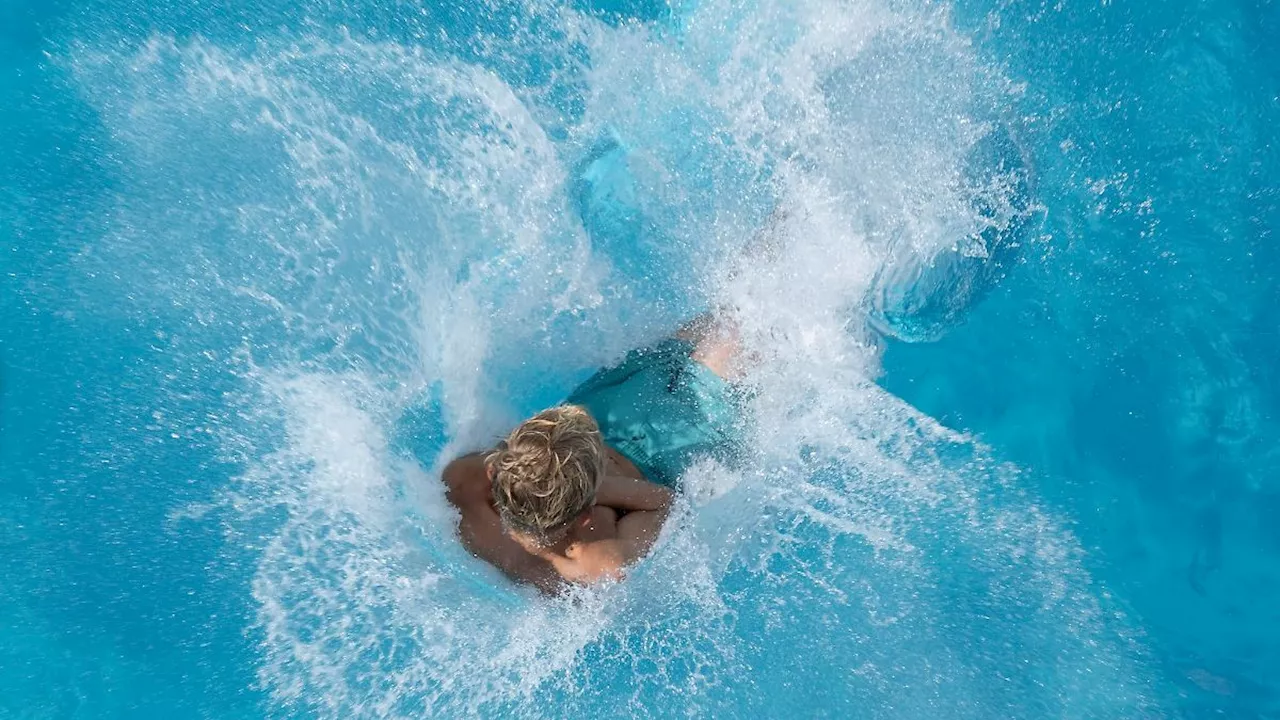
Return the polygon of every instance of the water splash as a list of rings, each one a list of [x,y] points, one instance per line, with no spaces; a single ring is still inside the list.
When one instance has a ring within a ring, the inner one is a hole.
[[[583,12],[552,12],[557,29],[532,49],[519,33],[487,57],[553,52],[580,59],[537,86],[514,81],[500,64],[469,63],[438,50],[348,36],[271,38],[248,50],[162,36],[126,52],[79,46],[69,62],[129,169],[110,240],[81,254],[85,276],[100,276],[130,311],[168,317],[241,381],[218,428],[226,458],[244,470],[217,502],[232,534],[253,538],[261,681],[281,711],[355,716],[608,714],[773,715],[802,706],[869,715],[1130,715],[1151,710],[1141,648],[1080,566],[1078,546],[1063,524],[1019,490],[1017,472],[992,461],[981,447],[877,390],[878,340],[863,320],[890,263],[931,258],[962,236],[986,244],[981,228],[1026,214],[1014,185],[975,205],[972,159],[1015,87],[981,63],[939,10],[873,2],[709,3],[678,9],[663,23],[602,22]],[[736,317],[759,362],[751,374],[753,461],[736,470],[707,462],[689,473],[690,494],[653,557],[625,583],[552,601],[510,587],[460,549],[436,477],[447,458],[482,446],[524,414],[556,401],[585,374],[712,303]],[[432,427],[431,438],[405,450],[406,427]],[[109,271],[132,265],[137,275],[114,284]],[[773,216],[765,239],[749,240]]]

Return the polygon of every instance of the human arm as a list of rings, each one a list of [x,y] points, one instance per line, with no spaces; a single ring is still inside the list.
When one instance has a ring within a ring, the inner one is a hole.
[[[596,503],[616,510],[627,511],[629,516],[638,511],[665,511],[671,505],[673,494],[669,489],[645,480],[621,475],[611,474],[602,479],[596,495]]]
[[[596,492],[596,511],[608,509],[603,525],[609,528],[606,537],[592,540],[582,560],[587,581],[609,578],[622,579],[624,569],[646,556],[657,538],[670,510],[674,497],[670,489],[644,479],[640,470],[624,456],[611,448],[607,448],[606,474]]]
[[[580,579],[585,582],[595,582],[601,580],[620,580],[624,578],[626,569],[645,557],[652,548],[668,515],[668,506],[658,510],[646,511],[632,511],[616,521],[608,538],[588,542],[575,558],[581,570]],[[613,511],[597,506],[596,510],[605,512],[614,517]]]
[[[629,513],[618,521],[618,541],[624,544],[625,554],[628,559],[626,564],[632,564],[647,555],[656,541],[668,517],[670,506],[668,505],[653,511],[640,511]]]
[[[630,460],[613,448],[606,446],[605,474],[598,488],[595,500],[597,505],[607,506],[625,513],[635,511],[651,511],[669,507],[673,496],[669,489],[646,480],[642,472]]]

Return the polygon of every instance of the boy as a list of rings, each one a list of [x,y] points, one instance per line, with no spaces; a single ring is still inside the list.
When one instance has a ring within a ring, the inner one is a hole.
[[[672,503],[672,488],[694,457],[725,452],[732,446],[737,415],[734,391],[729,382],[737,378],[738,341],[734,329],[710,316],[697,319],[666,342],[630,353],[620,365],[599,372],[572,393],[565,404],[540,413],[520,425],[492,451],[465,456],[450,463],[443,473],[449,499],[461,512],[459,531],[463,544],[474,554],[494,565],[516,581],[532,584],[549,593],[558,592],[566,583],[585,584],[622,577],[625,569],[646,555],[656,539]]]

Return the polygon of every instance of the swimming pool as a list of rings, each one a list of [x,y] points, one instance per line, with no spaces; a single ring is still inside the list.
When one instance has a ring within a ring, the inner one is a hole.
[[[21,717],[818,716],[855,717],[1264,717],[1279,714],[1277,406],[1277,252],[1280,5],[1270,2],[1157,3],[643,2],[412,4],[388,1],[195,3],[102,1],[5,4],[0,19],[0,542],[0,715]],[[655,555],[625,585],[551,603],[510,588],[458,548],[433,477],[442,462],[557,399],[592,371],[711,304],[737,308],[760,355],[751,414],[755,453],[742,468],[703,463],[688,474],[688,499]],[[750,238],[773,222],[765,252]]]

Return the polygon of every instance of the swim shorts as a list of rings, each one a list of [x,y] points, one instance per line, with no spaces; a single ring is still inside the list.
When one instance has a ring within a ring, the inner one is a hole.
[[[674,337],[651,347],[633,351],[617,366],[601,370],[573,391],[566,402],[587,407],[599,425],[604,441],[628,458],[653,482],[675,488],[683,473],[696,458],[709,455],[722,459],[733,450],[739,437],[740,399],[738,391],[706,366],[692,359],[693,344]]]

